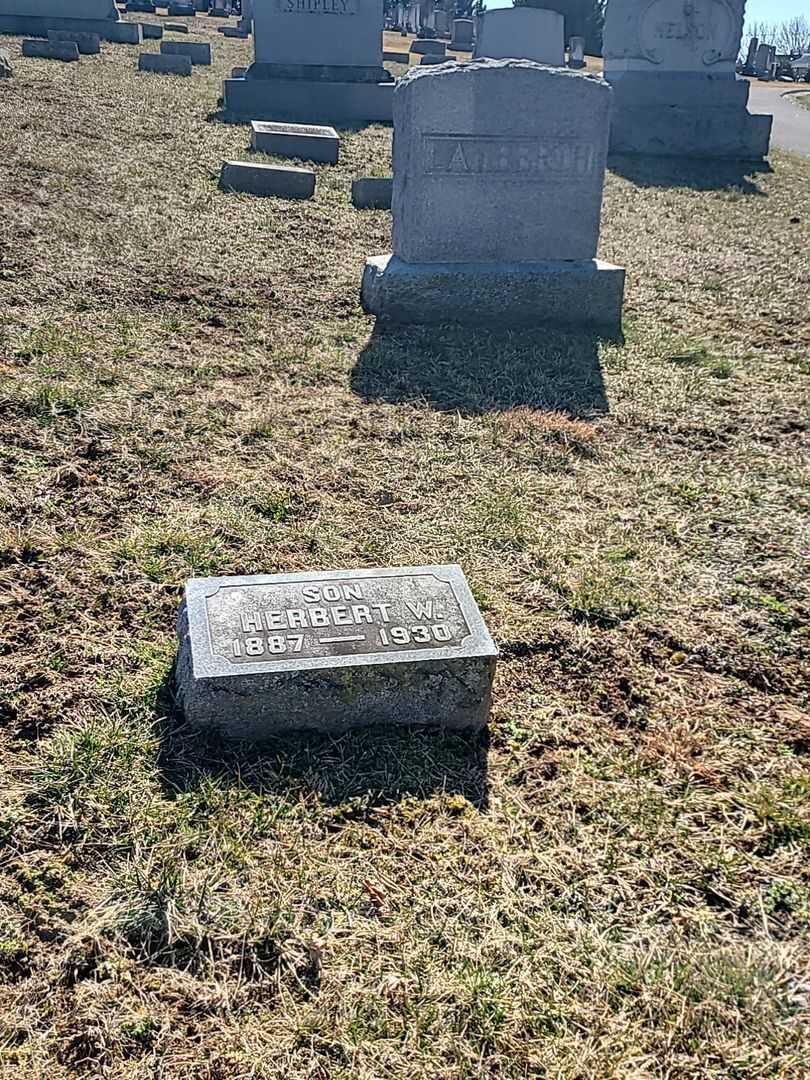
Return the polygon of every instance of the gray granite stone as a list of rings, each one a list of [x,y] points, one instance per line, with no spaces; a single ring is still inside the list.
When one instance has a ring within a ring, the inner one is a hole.
[[[178,23],[170,23],[166,22],[163,27],[165,31],[176,33],[183,33],[185,34],[189,33],[189,29],[186,24]]]
[[[257,4],[254,11],[255,58],[257,63],[311,66],[340,66],[347,69],[382,68],[382,0],[274,0]]]
[[[744,0],[702,0],[684,5],[683,0],[653,0],[643,5],[634,0],[611,0],[607,10],[604,32],[604,72],[616,92],[611,131],[611,150],[616,153],[667,156],[761,160],[768,152],[772,118],[750,115],[746,109],[750,84],[737,77],[736,70],[744,19]]]
[[[373,724],[397,725],[427,724],[453,728],[477,728],[487,724],[497,652],[459,566],[429,566],[374,570],[355,570],[248,577],[193,579],[188,582],[178,621],[179,650],[176,672],[178,699],[189,722],[234,738],[262,739],[294,728],[337,732]]]
[[[207,42],[162,40],[160,47],[161,55],[180,55],[189,57],[193,65],[211,66],[211,45]]]
[[[251,145],[253,149],[264,153],[295,158],[329,164],[337,164],[339,153],[339,137],[334,127],[258,121],[251,121]]]
[[[247,29],[234,26],[227,26],[218,28],[224,37],[230,38],[245,39],[249,38],[249,33]]]
[[[586,66],[585,53],[585,47],[586,41],[584,37],[580,36],[573,36],[570,40],[568,66],[574,69],[581,69]]]
[[[599,233],[611,100],[610,86],[597,77],[517,60],[476,60],[469,63],[413,68],[398,82],[394,96],[394,253],[409,262],[542,262],[546,260],[586,260],[595,257]]]
[[[409,53],[405,52],[383,51],[383,61],[392,63],[409,64]]]
[[[437,55],[423,54],[420,59],[420,66],[425,65],[429,66],[447,63],[451,63],[455,62],[455,58],[444,55]]]
[[[368,258],[360,291],[364,309],[384,320],[432,324],[451,322],[508,327],[548,323],[617,328],[621,322],[624,270],[596,260],[612,91],[602,79],[528,61],[482,59],[467,63],[413,68],[398,82],[394,98],[393,256]]]
[[[391,177],[385,178],[367,177],[356,179],[352,181],[351,195],[353,207],[360,209],[382,209],[389,210],[391,206],[393,182]]]
[[[388,254],[367,259],[360,291],[364,310],[390,323],[436,325],[455,324],[508,329],[543,325],[572,326],[615,332],[621,328],[625,271],[617,266],[596,259],[574,262],[457,264],[452,262],[411,264]]]
[[[452,40],[450,46],[451,49],[457,51],[471,51],[473,47],[474,31],[474,20],[463,18],[453,20],[452,25]]]
[[[154,39],[158,40],[162,39],[164,31],[164,27],[160,25],[152,23],[140,23],[142,35],[144,40],[150,39]]]
[[[297,79],[253,79],[249,68],[244,79],[225,79],[224,84],[224,104],[227,111],[235,117],[247,119],[279,119],[305,123],[316,117],[320,120],[339,123],[386,122],[391,121],[394,83],[345,82]]]
[[[222,190],[295,199],[307,199],[312,197],[315,190],[316,176],[312,170],[290,167],[232,161],[225,161],[222,166],[219,185]]]
[[[100,53],[100,36],[94,33],[72,30],[62,30],[48,29],[48,40],[58,42],[72,42],[77,45],[79,53],[89,55]]]
[[[140,53],[139,58],[139,71],[187,76],[192,75],[192,63],[190,57],[181,55],[166,55],[155,53]]]
[[[176,17],[180,16],[187,17],[196,17],[196,6],[192,3],[180,3],[174,2],[168,4],[167,9],[169,17]]]
[[[22,55],[25,57],[51,59],[62,61],[79,61],[79,50],[75,42],[45,41],[28,39],[22,41]]]
[[[121,44],[139,44],[142,40],[141,25],[133,22],[123,22],[112,23],[106,28],[96,25],[103,40]]]
[[[565,63],[564,46],[564,18],[556,11],[527,7],[511,7],[487,10],[479,18],[477,37],[473,57],[530,59],[543,64],[561,66]]]
[[[443,55],[446,51],[446,43],[434,39],[418,39],[413,42],[410,47],[410,52],[415,54],[436,55]]]

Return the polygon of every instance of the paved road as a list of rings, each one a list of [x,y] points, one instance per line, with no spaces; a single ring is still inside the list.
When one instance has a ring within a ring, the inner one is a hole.
[[[752,113],[773,114],[774,120],[771,143],[782,149],[793,151],[810,157],[810,111],[791,99],[793,95],[782,96],[781,92],[775,88],[752,85],[749,100],[749,109]]]

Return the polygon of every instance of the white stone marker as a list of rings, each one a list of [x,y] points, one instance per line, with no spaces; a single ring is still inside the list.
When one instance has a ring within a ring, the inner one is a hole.
[[[479,20],[478,33],[473,57],[530,59],[540,63],[561,67],[565,62],[564,37],[564,17],[556,11],[525,7],[512,7],[485,11]]]
[[[251,121],[251,144],[254,150],[274,155],[290,157],[330,164],[337,164],[339,153],[339,137],[334,127],[273,122]]]
[[[617,328],[621,321],[624,270],[596,260],[609,126],[611,89],[601,78],[558,68],[543,67],[529,60],[484,60],[413,69],[397,83],[394,98],[393,254],[367,259],[361,296],[366,311],[395,322],[478,324],[508,326],[550,323]]]
[[[749,82],[735,76],[743,26],[745,0],[650,0],[646,4],[633,0],[609,0],[604,30],[604,74],[615,90],[610,151],[614,153],[759,160],[768,154],[772,117],[748,114]]]
[[[451,565],[257,576],[193,579],[188,582],[178,620],[179,651],[176,676],[179,700],[189,721],[232,737],[258,739],[289,729],[341,730],[372,724],[432,724],[451,728],[480,727],[487,723],[497,652],[459,566]]]
[[[255,119],[278,119],[305,122],[390,120],[393,78],[382,65],[382,0],[257,0],[254,12],[255,60],[242,80],[224,81],[224,105],[230,113]]]

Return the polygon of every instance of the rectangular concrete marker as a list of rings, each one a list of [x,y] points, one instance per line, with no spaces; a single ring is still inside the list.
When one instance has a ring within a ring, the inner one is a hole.
[[[339,147],[339,139],[334,127],[257,121],[252,121],[251,146],[256,150],[265,153],[296,158],[330,164],[338,163]]]
[[[79,61],[79,49],[75,42],[59,42],[32,40],[22,40],[22,53],[23,57],[53,59],[63,61]]]
[[[160,47],[161,55],[180,55],[189,57],[193,65],[211,66],[211,45],[206,42],[201,42],[162,40]]]
[[[255,164],[237,161],[226,161],[222,164],[219,185],[223,191],[232,191],[265,196],[273,196],[296,199],[307,199],[312,197],[315,190],[316,177],[313,170],[265,164]]]
[[[459,566],[427,566],[189,580],[178,620],[179,650],[176,675],[178,695],[188,721],[231,737],[261,739],[292,728],[337,731],[372,724],[431,724],[454,728],[481,727],[487,723],[497,652]]]
[[[192,74],[192,62],[188,56],[176,55],[165,55],[154,53],[142,53],[139,57],[139,71],[189,76]]]
[[[446,51],[446,43],[433,39],[417,39],[410,45],[410,52],[419,55],[444,55]]]
[[[409,53],[405,52],[385,51],[383,53],[383,61],[388,62],[404,64],[409,64]]]
[[[189,30],[188,26],[184,24],[174,23],[165,23],[164,28],[166,31],[176,33],[183,33],[187,34]]]
[[[382,178],[367,177],[352,180],[351,196],[353,207],[360,209],[383,209],[390,210],[391,206],[393,181],[392,177]]]
[[[163,27],[157,24],[149,23],[140,23],[142,34],[144,40],[151,39],[162,39],[164,31]]]
[[[63,42],[72,42],[76,44],[80,54],[89,55],[100,53],[100,36],[94,33],[70,30],[59,30],[49,29],[47,33],[48,41]]]

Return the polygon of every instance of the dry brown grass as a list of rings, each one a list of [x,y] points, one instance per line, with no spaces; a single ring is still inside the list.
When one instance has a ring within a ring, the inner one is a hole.
[[[797,1078],[808,1075],[810,879],[806,447],[810,272],[801,229],[810,218],[810,162],[775,154],[773,175],[721,175],[716,169],[617,163],[606,193],[602,255],[629,268],[625,345],[563,333],[376,332],[357,304],[363,257],[389,248],[389,215],[350,208],[350,177],[389,169],[389,130],[345,132],[339,168],[319,168],[316,199],[300,204],[218,193],[219,161],[246,154],[247,131],[216,120],[220,80],[250,49],[202,27],[215,43],[215,65],[183,80],[136,74],[135,50],[114,45],[74,66],[22,59],[12,38],[15,78],[0,85],[6,163],[0,173],[0,413],[0,546],[4,781],[0,789],[0,1072],[7,1077],[323,1078],[328,1080],[506,1078]],[[173,615],[188,575],[460,560],[503,652],[488,739],[421,731],[281,740],[264,747],[213,745],[184,727],[172,704]]]

